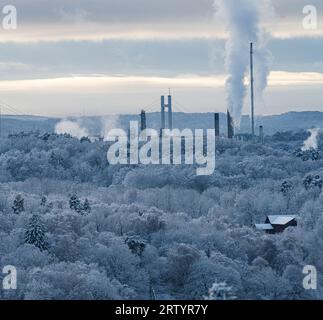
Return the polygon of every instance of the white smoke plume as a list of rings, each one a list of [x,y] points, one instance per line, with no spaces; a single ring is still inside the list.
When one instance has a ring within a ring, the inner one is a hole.
[[[315,151],[318,147],[318,138],[320,131],[320,129],[318,128],[314,128],[307,131],[311,134],[310,136],[304,143],[302,149],[302,151],[306,151],[314,149]]]
[[[73,137],[80,139],[83,137],[90,137],[90,139],[96,139],[90,136],[89,130],[78,122],[67,120],[63,120],[55,125],[55,133],[60,134],[69,134]],[[115,115],[103,117],[101,119],[101,123],[99,123],[100,130],[100,134],[105,140],[110,130],[119,128],[118,124],[119,122],[119,116]]]
[[[89,135],[88,129],[81,127],[81,125],[76,122],[69,121],[67,120],[63,120],[55,125],[55,133],[60,134],[69,134],[73,137],[80,139],[83,137],[88,137]]]
[[[101,119],[101,125],[102,127],[101,132],[101,136],[105,137],[104,138],[104,141],[106,141],[109,131],[115,129],[119,128],[118,124],[119,122],[119,116],[115,115],[109,115],[111,116],[107,116]]]
[[[269,73],[270,58],[270,54],[266,46],[270,36],[263,30],[262,23],[267,17],[266,12],[273,12],[270,1],[268,0],[215,0],[216,18],[225,24],[228,35],[226,46],[225,63],[228,74],[227,85],[227,96],[228,108],[234,119],[235,126],[240,125],[245,96],[247,87],[245,79],[249,72],[250,60],[250,43],[254,42],[255,84],[255,97],[261,101],[262,94],[267,85],[267,81]]]

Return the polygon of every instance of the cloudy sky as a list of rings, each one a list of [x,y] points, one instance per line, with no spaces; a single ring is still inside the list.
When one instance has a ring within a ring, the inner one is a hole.
[[[18,15],[18,26],[16,30],[6,30],[0,27],[0,100],[4,113],[9,113],[8,105],[14,107],[15,111],[30,114],[62,116],[66,115],[126,113],[138,113],[144,106],[157,111],[159,97],[171,88],[177,103],[178,111],[196,111],[200,112],[225,111],[227,107],[225,88],[226,73],[224,65],[224,51],[227,33],[222,21],[216,18],[213,0],[0,0],[1,11],[8,4],[15,5]],[[257,105],[257,114],[275,114],[289,111],[314,110],[323,110],[323,0],[272,0],[272,7],[263,18],[262,24],[271,35],[268,46],[272,54],[271,71],[268,87],[263,98]],[[318,27],[315,31],[303,29],[303,7],[309,4],[316,6],[318,15]],[[248,113],[248,98],[243,112]],[[6,16],[2,13],[1,20]]]

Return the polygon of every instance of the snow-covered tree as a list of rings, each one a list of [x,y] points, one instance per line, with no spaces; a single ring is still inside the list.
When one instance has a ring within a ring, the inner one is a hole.
[[[140,241],[140,239],[132,238],[127,238],[126,241],[127,244],[132,253],[139,256],[140,257],[142,256],[145,249],[146,245],[143,241]]]
[[[81,208],[81,202],[78,197],[78,196],[74,194],[70,196],[69,203],[70,209],[74,210],[78,212],[80,212]]]
[[[24,205],[24,201],[25,201],[23,197],[19,194],[15,197],[13,204],[12,209],[15,214],[19,214],[24,211],[25,211]]]
[[[91,206],[89,200],[86,198],[83,204],[82,203],[82,207],[81,210],[83,214],[87,214],[91,213]]]
[[[323,186],[323,179],[319,176],[321,175],[308,175],[304,180],[303,184],[307,191],[308,190],[311,188],[315,188],[316,187],[320,189],[321,190]]]
[[[25,243],[33,245],[40,249],[41,251],[46,250],[48,246],[45,231],[44,225],[42,224],[38,215],[34,214],[30,220],[29,225],[28,223],[27,229],[25,233]]]
[[[286,196],[290,193],[293,188],[293,184],[289,181],[284,181],[282,184],[281,188],[281,192],[282,192],[284,196]]]
[[[216,282],[218,281],[214,282],[212,286],[209,290],[209,295],[205,297],[205,300],[234,300],[237,298],[236,297],[233,292],[233,288],[229,286],[224,282]]]
[[[47,205],[47,199],[44,195],[41,199],[40,205],[44,207]]]

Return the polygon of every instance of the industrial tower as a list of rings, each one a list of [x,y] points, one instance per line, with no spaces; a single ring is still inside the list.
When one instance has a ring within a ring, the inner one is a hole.
[[[173,128],[173,124],[172,105],[172,97],[170,93],[169,92],[168,99],[168,103],[166,106],[165,101],[165,96],[161,96],[161,128],[162,130],[167,128],[166,125],[166,119],[165,114],[166,116],[166,109],[168,113],[168,129],[172,130]]]

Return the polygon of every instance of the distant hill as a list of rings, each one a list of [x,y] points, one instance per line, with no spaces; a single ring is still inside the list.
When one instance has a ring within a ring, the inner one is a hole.
[[[302,129],[308,129],[314,127],[323,128],[323,112],[291,112],[278,115],[268,116],[258,119],[258,123],[264,124],[265,130],[268,134],[272,134],[278,131],[298,131]],[[244,121],[243,125],[245,126],[245,122],[248,122],[248,117]],[[244,129],[244,127],[241,128]]]
[[[1,136],[7,136],[8,134],[15,133],[23,131],[27,132],[30,131],[51,132],[53,132],[55,125],[59,119],[50,118],[34,116],[9,116],[3,115],[1,118],[0,128],[1,132]]]
[[[261,117],[257,117],[256,122],[257,127],[263,124],[266,135],[271,135],[278,131],[297,131],[317,127],[323,128],[323,112],[291,112],[278,115],[267,116]],[[38,131],[42,133],[47,132],[54,132],[55,126],[61,119],[55,118],[32,116],[7,116],[3,115],[1,119],[1,132],[2,136],[23,131]],[[129,121],[139,121],[139,116],[135,115],[122,115],[118,116],[94,117],[67,118],[72,121],[77,121],[82,126],[87,128],[91,135],[100,135],[104,126],[107,122],[111,126],[123,128],[125,129],[129,127]],[[214,127],[214,117],[212,113],[174,113],[174,127],[181,129],[188,128],[196,128],[205,129]],[[159,113],[149,113],[147,116],[147,127],[158,129],[160,126],[160,117]],[[245,133],[250,132],[250,120],[249,116],[243,116],[240,129],[236,132]],[[221,113],[220,117],[221,131],[224,135],[226,132],[226,115]]]

